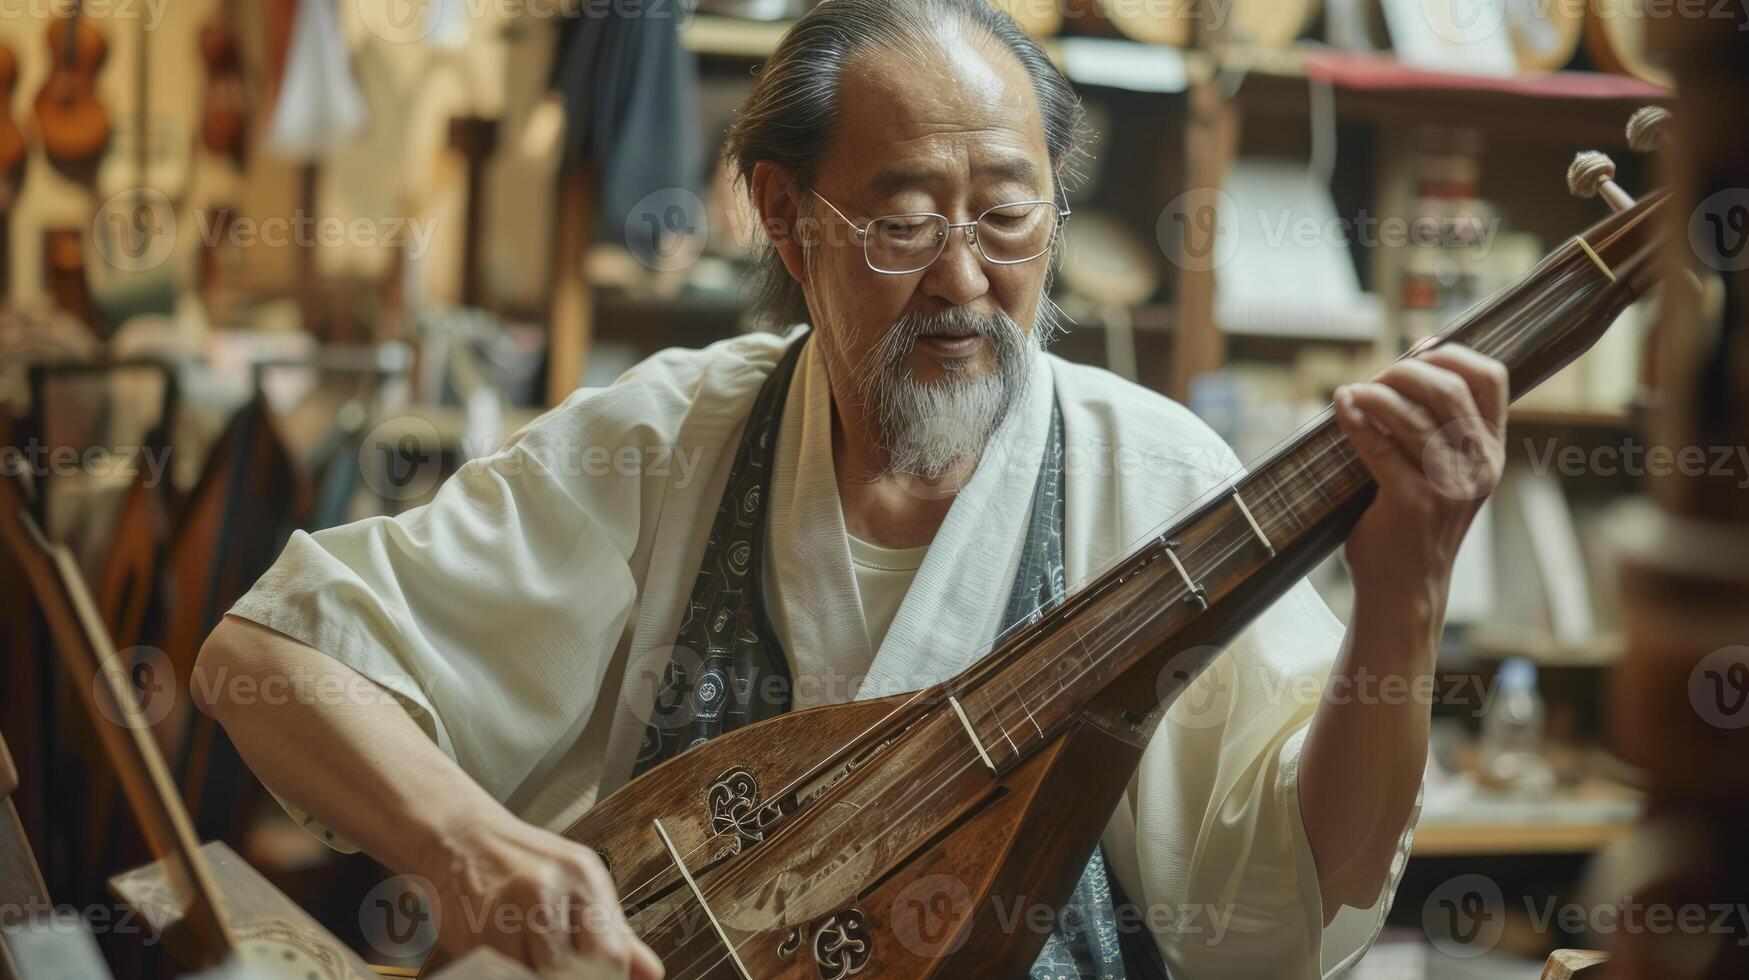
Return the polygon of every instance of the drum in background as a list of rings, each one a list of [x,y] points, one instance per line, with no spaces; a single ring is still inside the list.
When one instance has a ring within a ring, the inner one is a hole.
[[[1230,40],[1236,43],[1279,49],[1291,47],[1320,12],[1321,0],[1233,0],[1228,11],[1228,23],[1212,25],[1216,31],[1226,31]]]
[[[1588,4],[1586,0],[1507,0],[1506,15],[1512,43],[1521,71],[1532,72],[1548,72],[1562,70],[1572,61],[1584,32]]]
[[[1593,59],[1602,70],[1630,75],[1660,86],[1673,87],[1673,76],[1651,59],[1648,49],[1648,18],[1645,5],[1619,3],[1612,0],[1592,0],[1585,26],[1586,45]]]

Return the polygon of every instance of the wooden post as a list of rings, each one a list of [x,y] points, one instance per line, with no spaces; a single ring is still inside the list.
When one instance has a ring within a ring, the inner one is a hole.
[[[1177,256],[1176,312],[1172,359],[1166,391],[1169,396],[1183,403],[1188,397],[1191,378],[1221,367],[1226,353],[1225,340],[1214,317],[1216,271],[1211,265]],[[1219,77],[1212,72],[1210,77],[1194,80],[1187,93],[1185,138],[1185,193],[1207,195],[1206,206],[1212,207],[1237,152],[1240,127],[1240,112],[1220,91]]]
[[[583,268],[594,226],[593,177],[587,165],[561,169],[558,182],[549,313],[547,404],[555,405],[563,401],[581,382],[591,335],[593,309],[589,287]]]
[[[496,148],[499,122],[489,117],[457,116],[449,121],[449,146],[465,159],[466,189],[462,274],[460,297],[463,307],[480,307],[483,302],[481,283],[480,254],[485,222],[485,184],[487,159]]]

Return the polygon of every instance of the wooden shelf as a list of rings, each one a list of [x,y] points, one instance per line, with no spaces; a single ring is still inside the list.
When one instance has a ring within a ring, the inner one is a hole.
[[[1413,69],[1387,56],[1299,50],[1285,52],[1235,49],[1224,54],[1216,66],[1221,74],[1244,79],[1235,99],[1248,111],[1303,116],[1309,112],[1309,86],[1315,79],[1331,84],[1338,119],[1381,126],[1439,125],[1472,128],[1497,136],[1541,142],[1584,143],[1610,148],[1625,148],[1625,122],[1632,112],[1646,105],[1674,105],[1674,93],[1629,77],[1598,72],[1574,71],[1506,78],[1456,75]]]
[[[696,14],[681,29],[682,45],[701,56],[735,60],[756,60],[769,56],[794,22],[793,20],[759,21],[720,15]],[[1039,40],[1041,48],[1057,65],[1062,66],[1061,45],[1051,38]]]
[[[1540,795],[1526,796],[1471,786],[1468,790],[1454,797],[1448,784],[1429,788],[1413,843],[1412,855],[1419,857],[1586,853],[1600,848],[1629,833],[1645,807],[1641,795],[1615,779],[1592,775],[1578,784],[1566,784]]]
[[[1475,657],[1488,660],[1501,660],[1512,657],[1524,657],[1542,666],[1559,667],[1608,667],[1620,661],[1625,651],[1625,637],[1616,632],[1602,632],[1582,644],[1564,645],[1547,633],[1539,630],[1488,623],[1471,626],[1467,638],[1470,653]]]
[[[1633,110],[1648,104],[1672,105],[1674,93],[1621,75],[1575,71],[1509,78],[1461,76],[1409,68],[1388,55],[1357,55],[1303,47],[1284,50],[1236,46],[1215,57],[1198,50],[1165,49],[1182,58],[1188,80],[1243,79],[1236,100],[1248,110],[1304,115],[1308,110],[1308,86],[1313,79],[1327,80],[1335,87],[1337,115],[1344,120],[1382,125],[1441,123],[1543,141],[1586,141],[1617,148],[1625,144],[1623,124]],[[735,60],[757,60],[770,54],[794,21],[756,21],[704,14],[694,16],[681,32],[684,46],[702,56]],[[1066,67],[1062,39],[1042,38],[1038,44],[1059,67]],[[1102,38],[1099,43],[1145,51],[1156,46]]]
[[[1439,857],[1540,854],[1590,853],[1626,835],[1632,826],[1628,820],[1592,823],[1425,823],[1416,829],[1412,849],[1412,857]]]
[[[1634,421],[1630,413],[1624,410],[1546,408],[1534,407],[1512,407],[1508,421],[1515,425],[1555,428],[1577,428],[1619,430],[1633,428]]]

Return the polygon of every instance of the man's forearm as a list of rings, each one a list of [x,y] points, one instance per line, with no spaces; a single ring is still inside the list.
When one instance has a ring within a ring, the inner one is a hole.
[[[1376,899],[1403,828],[1413,808],[1423,774],[1429,734],[1429,694],[1443,608],[1443,590],[1431,587],[1420,593],[1390,599],[1360,591],[1341,650],[1303,746],[1298,774],[1301,814],[1318,869],[1326,924],[1342,905],[1366,908]]]
[[[283,798],[305,810],[343,838],[397,871],[408,871],[446,849],[458,829],[467,822],[504,814],[503,807],[432,742],[390,694],[347,666],[310,647],[252,622],[228,616],[207,640],[197,663],[195,689],[204,709],[219,721],[257,777]],[[287,693],[282,697],[257,696],[266,689]]]

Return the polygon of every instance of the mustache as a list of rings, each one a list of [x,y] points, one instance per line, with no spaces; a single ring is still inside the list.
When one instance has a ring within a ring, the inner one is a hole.
[[[933,334],[975,335],[998,344],[1018,346],[1023,337],[1023,331],[1014,319],[999,311],[990,315],[983,315],[961,307],[933,313],[909,313],[900,318],[870,350],[867,363],[861,366],[866,370],[893,366],[914,350],[918,339]]]
[[[992,315],[980,315],[962,307],[938,312],[911,312],[901,317],[866,352],[853,373],[861,399],[871,412],[876,411],[881,399],[876,395],[882,387],[893,383],[900,374],[903,359],[913,352],[919,339],[932,333],[975,334],[990,342],[999,356],[1024,345],[1024,333],[1016,321],[1000,311]]]

